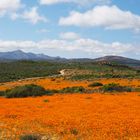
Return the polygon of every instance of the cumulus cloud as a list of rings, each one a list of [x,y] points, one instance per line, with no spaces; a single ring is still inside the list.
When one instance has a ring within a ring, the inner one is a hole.
[[[11,14],[9,13],[14,12],[18,10],[22,5],[20,0],[0,0],[0,16],[4,16],[6,14]]]
[[[91,4],[89,5],[94,4],[98,4],[96,3],[101,4],[109,4],[111,0],[40,0],[40,4],[45,5],[50,5],[60,3],[74,3],[80,5],[86,5]]]
[[[60,18],[59,23],[61,25],[70,26],[72,25],[77,26],[94,27],[103,27],[106,29],[132,29],[137,31],[140,30],[140,16],[134,14],[129,11],[124,11],[120,9],[116,6],[97,6],[91,10],[88,11],[84,13],[76,12],[77,11],[72,11],[68,17],[64,17]]]
[[[38,10],[38,8],[37,7],[32,7],[29,11],[25,11],[21,16],[21,18],[22,18],[34,24],[35,24],[41,21],[43,22],[47,22],[47,19],[43,16],[39,15]]]
[[[47,19],[43,16],[40,15],[38,11],[38,8],[37,7],[33,7],[29,9],[31,10],[23,10],[25,11],[21,13],[20,14],[19,9],[22,7],[26,8],[22,5],[24,4],[21,4],[21,0],[0,0],[0,16],[2,17],[6,15],[11,16],[9,17],[13,20],[19,19],[17,18],[22,19],[23,19],[28,21],[34,24],[35,24],[39,22],[47,22]]]
[[[81,39],[71,40],[42,40],[37,42],[31,41],[6,41],[0,40],[0,51],[10,51],[19,49],[24,51],[29,52],[45,53],[49,55],[58,55],[62,57],[79,57],[80,54],[82,54],[82,57],[94,57],[108,55],[123,55],[125,56],[131,54],[135,56],[139,56],[140,54],[140,49],[139,47],[132,44],[123,43],[119,42],[108,43],[104,43],[96,40],[80,38]],[[71,54],[71,56],[68,55]]]
[[[47,22],[48,21],[46,17],[40,15],[38,11],[38,7],[34,7],[30,8],[30,10],[27,10],[20,14],[14,13],[11,14],[11,18],[14,20],[19,19],[23,19],[33,24],[35,24],[39,22]]]
[[[60,38],[62,39],[69,40],[73,40],[81,38],[80,37],[77,33],[73,32],[62,32],[64,33],[60,33]]]

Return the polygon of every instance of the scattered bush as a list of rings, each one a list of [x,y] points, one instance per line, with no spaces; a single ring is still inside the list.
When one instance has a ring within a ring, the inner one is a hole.
[[[70,130],[71,134],[76,135],[78,135],[78,130],[75,128]]]
[[[47,99],[45,99],[44,102],[49,102],[49,100]]]
[[[91,74],[85,74],[81,75],[75,75],[70,77],[71,80],[85,80],[89,79],[100,78],[102,76],[100,76],[96,74],[97,75]]]
[[[0,96],[5,96],[5,95],[4,91],[0,91]]]
[[[36,135],[30,135],[32,134],[28,135],[24,135],[20,136],[20,140],[41,140],[41,138],[40,137]]]
[[[140,70],[137,70],[137,74],[140,74]]]
[[[138,87],[139,88],[134,88],[134,92],[140,92],[140,88]]]
[[[53,90],[48,90],[46,91],[50,94],[48,95],[53,95],[55,93],[59,93],[59,90],[51,89]]]
[[[83,93],[85,90],[85,88],[81,86],[76,86],[78,87],[74,86],[76,87],[68,87],[64,88],[58,92],[62,93]]]
[[[47,92],[44,88],[37,85],[31,84],[32,85],[27,85],[16,87],[12,89],[8,90],[5,91],[5,97],[10,98],[17,98],[22,97],[37,96],[41,96],[47,94]]]
[[[101,88],[100,89],[104,92],[115,92],[113,91],[120,92],[131,92],[132,90],[132,88],[119,85],[120,84],[113,83],[108,84],[105,85]]]
[[[64,61],[62,62],[58,60],[59,61],[34,61],[22,60],[20,61],[0,62],[0,82],[6,82],[21,79],[36,77],[52,76],[55,75],[55,76],[60,74],[60,70],[65,69],[87,70],[92,71],[92,75],[90,72],[89,74],[87,73],[81,75],[75,74],[77,75],[72,75],[68,78],[75,80],[84,80],[98,78],[117,78],[115,77],[126,78],[130,77],[133,78],[140,78],[140,70],[130,69],[129,67],[116,65],[117,64],[106,65],[87,60],[75,61],[76,60]],[[56,77],[52,77],[52,81],[54,81]]]
[[[94,87],[103,86],[103,84],[99,82],[95,82],[90,84],[89,83],[88,87]]]

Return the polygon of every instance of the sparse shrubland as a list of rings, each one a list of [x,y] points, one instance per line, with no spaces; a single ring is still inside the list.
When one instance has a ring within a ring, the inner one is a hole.
[[[96,78],[140,78],[139,70],[136,70],[125,66],[113,65],[107,65],[103,64],[101,65],[97,63],[93,62],[84,62],[67,61],[62,62],[46,61],[16,61],[12,62],[0,62],[0,82],[5,82],[10,81],[27,78],[36,77],[41,77],[48,76],[59,75],[59,71],[63,69],[67,69],[76,70],[77,72],[77,74],[75,75],[69,75],[68,79],[79,80],[84,80]],[[78,71],[78,70],[83,71],[83,74],[78,75]],[[87,71],[85,74],[84,71]],[[87,72],[90,71],[89,73]]]

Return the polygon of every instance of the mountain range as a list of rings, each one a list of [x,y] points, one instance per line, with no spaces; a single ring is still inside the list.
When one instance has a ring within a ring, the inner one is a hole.
[[[59,61],[57,60],[62,61],[84,61],[101,62],[115,62],[121,64],[132,66],[139,66],[140,68],[140,60],[137,60],[133,59],[120,56],[107,56],[94,59],[88,59],[84,58],[80,59],[67,59],[59,57],[52,57],[47,55],[41,54],[27,53],[20,50],[15,50],[17,51],[7,52],[0,52],[0,61],[9,60],[52,60]]]
[[[0,60],[57,60],[61,58],[59,57],[53,57],[46,55],[42,54],[38,54],[30,53],[31,52],[27,53],[26,53],[20,50],[15,50],[17,51],[7,52],[0,52]]]

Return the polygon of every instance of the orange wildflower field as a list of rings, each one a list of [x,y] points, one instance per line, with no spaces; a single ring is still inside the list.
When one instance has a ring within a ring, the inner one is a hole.
[[[140,140],[140,98],[139,93],[133,92],[129,93],[125,93],[113,95],[106,95],[97,93],[91,94],[58,94],[51,96],[34,97],[13,99],[0,98],[0,140],[18,140],[20,135],[27,134],[38,134],[43,136],[45,140]],[[15,86],[20,85],[32,83],[40,85],[48,89],[62,89],[63,87],[78,86],[83,86],[87,89],[87,85],[92,81],[70,81],[59,78],[58,79],[46,78],[47,79],[25,80],[16,82],[12,82],[6,83],[0,85],[0,90],[3,90],[11,88]],[[101,79],[100,82],[105,83],[109,83],[114,82],[119,83],[122,85],[129,85],[139,87],[140,81],[135,79],[133,80],[121,79]]]

